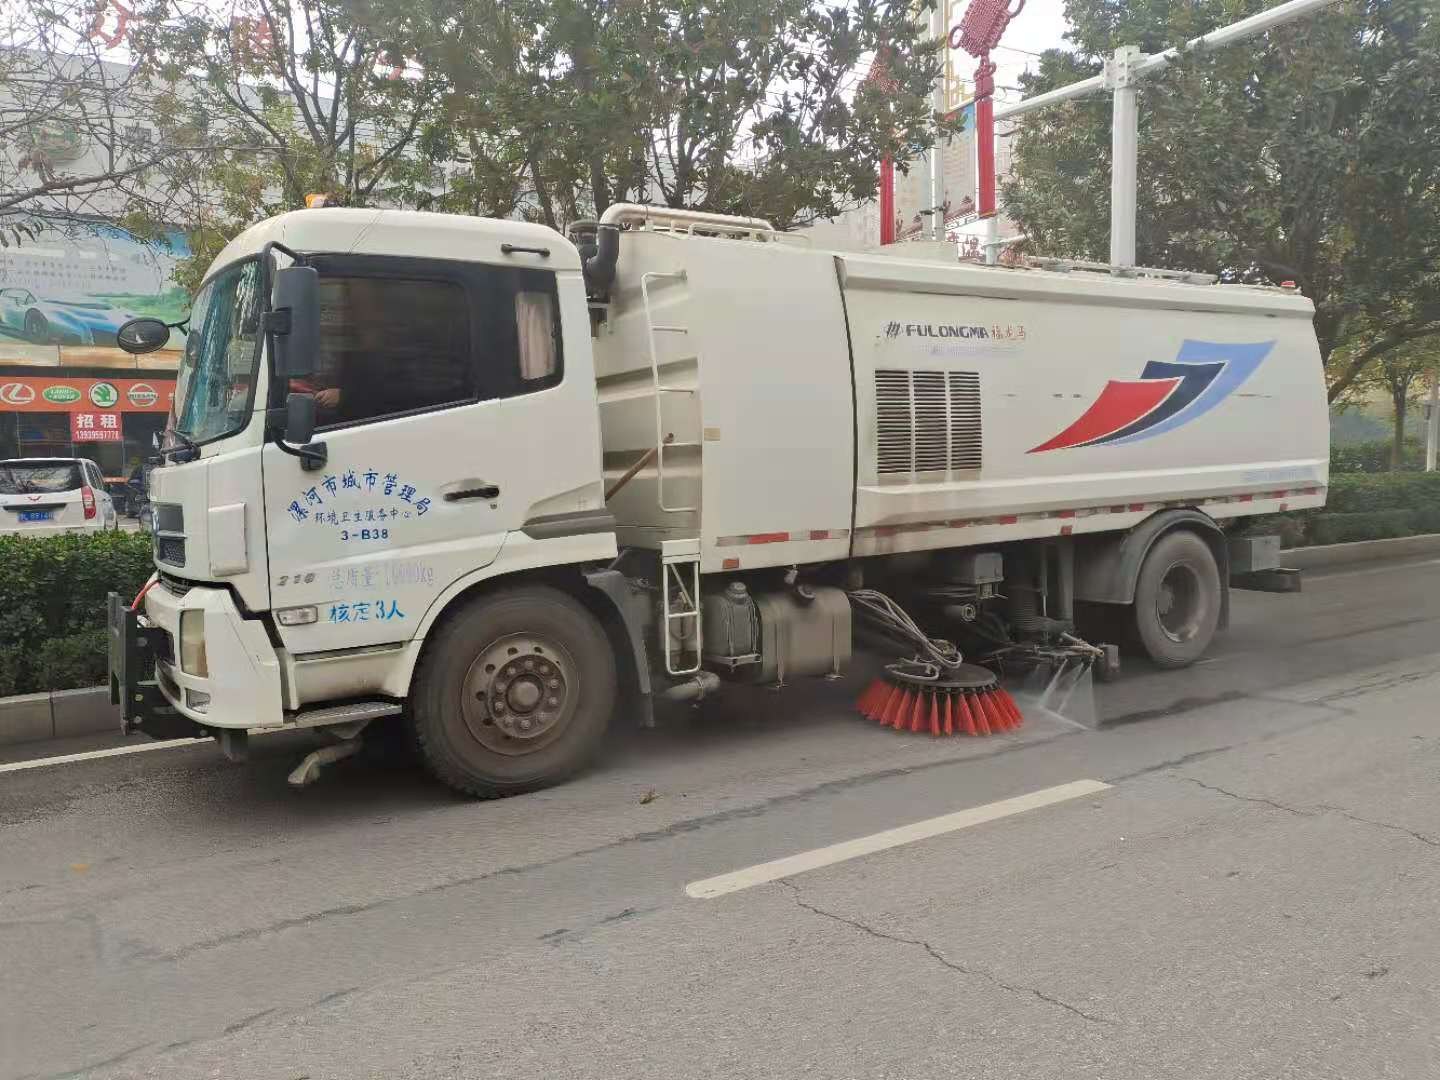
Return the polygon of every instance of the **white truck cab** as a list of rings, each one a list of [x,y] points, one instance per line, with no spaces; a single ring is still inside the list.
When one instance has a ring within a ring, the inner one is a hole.
[[[1195,659],[1224,620],[1230,552],[1219,524],[1227,517],[1323,503],[1328,430],[1308,302],[1293,295],[1164,281],[1069,281],[1065,275],[845,257],[788,244],[764,222],[643,207],[615,207],[576,244],[542,226],[426,213],[332,208],[291,212],[249,228],[222,251],[195,298],[161,465],[151,475],[156,575],[139,598],[110,598],[112,690],[127,726],[164,738],[209,731],[238,748],[246,733],[306,726],[332,733],[341,757],[367,722],[397,716],[413,727],[429,767],[447,783],[480,795],[506,794],[557,781],[590,757],[621,699],[644,711],[652,691],[691,698],[733,678],[750,681],[842,672],[850,654],[850,600],[863,578],[910,589],[920,607],[944,593],[967,618],[1010,593],[1056,590],[1056,603],[1010,613],[1018,642],[1075,630],[1072,601],[1136,608],[1147,650],[1172,665]],[[164,344],[164,325],[136,319],[120,336],[136,352]],[[1160,545],[1174,565],[1145,573],[1147,552],[1176,531],[1197,539]],[[992,551],[984,577],[954,553]]]

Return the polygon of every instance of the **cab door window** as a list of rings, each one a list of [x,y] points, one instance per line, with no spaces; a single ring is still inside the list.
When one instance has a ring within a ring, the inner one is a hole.
[[[353,425],[530,392],[556,384],[562,373],[558,310],[554,274],[436,260],[319,256],[309,260],[320,272],[320,351],[315,376],[291,381],[289,389],[315,394],[319,424],[326,428]]]

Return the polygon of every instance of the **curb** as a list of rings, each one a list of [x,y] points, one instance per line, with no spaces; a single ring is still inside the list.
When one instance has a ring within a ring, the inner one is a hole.
[[[1409,537],[1345,543],[1284,550],[1280,554],[1281,566],[1303,570],[1317,570],[1360,563],[1440,554],[1440,534],[1423,534]]]
[[[0,698],[0,746],[41,741],[78,735],[110,732],[120,734],[119,707],[111,705],[108,685],[82,689],[46,692]]]

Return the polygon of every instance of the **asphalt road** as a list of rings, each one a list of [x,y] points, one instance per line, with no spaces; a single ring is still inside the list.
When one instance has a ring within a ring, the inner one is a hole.
[[[407,767],[353,760],[299,793],[284,784],[304,740],[263,739],[248,766],[226,764],[209,745],[0,774],[0,1076],[299,1078],[579,1077],[1066,1078],[1426,1078],[1440,1075],[1440,722],[1440,560],[1311,575],[1301,596],[1236,595],[1234,626],[1209,662],[1179,674],[1132,669],[1099,695],[1104,727],[1091,731],[1039,716],[1013,737],[939,740],[878,730],[848,711],[861,680],[742,695],[665,715],[658,731],[624,731],[598,768],[563,788],[492,804],[456,800]],[[1081,781],[1110,785],[990,820],[771,880],[760,870],[715,899],[692,899],[686,885],[920,821]]]

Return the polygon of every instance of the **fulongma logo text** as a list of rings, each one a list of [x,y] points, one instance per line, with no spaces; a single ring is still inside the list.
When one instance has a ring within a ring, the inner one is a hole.
[[[990,332],[985,326],[946,324],[915,324],[892,321],[886,324],[885,335],[892,339],[901,337],[934,338],[985,339],[990,338]]]

